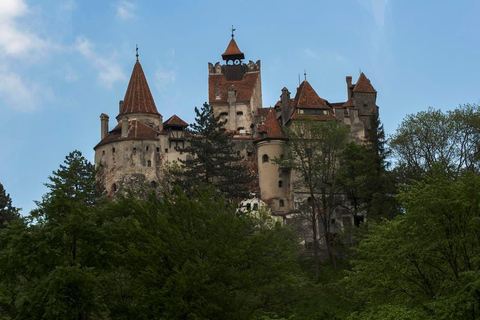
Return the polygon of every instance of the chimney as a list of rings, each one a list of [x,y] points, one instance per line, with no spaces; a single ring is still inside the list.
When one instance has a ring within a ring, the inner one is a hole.
[[[123,105],[124,101],[122,100],[120,100],[119,103],[119,114],[121,114],[123,110]]]
[[[127,117],[123,117],[121,120],[122,125],[121,136],[123,137],[127,137],[128,135],[128,127],[129,127],[128,123],[128,119]]]
[[[352,76],[346,76],[347,90],[347,94],[348,98],[347,101],[351,99],[351,90],[350,88],[352,84]]]
[[[282,93],[280,97],[281,98],[282,118],[283,126],[287,122],[290,116],[291,110],[290,106],[291,104],[290,93],[286,87],[285,86],[282,90]]]
[[[108,134],[109,120],[109,116],[103,113],[100,115],[101,123],[101,139],[103,140],[106,136]]]

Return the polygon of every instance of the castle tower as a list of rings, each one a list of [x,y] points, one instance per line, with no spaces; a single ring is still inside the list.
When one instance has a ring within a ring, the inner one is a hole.
[[[259,125],[257,138],[254,142],[256,149],[258,168],[258,174],[260,193],[261,199],[268,203],[271,209],[277,214],[283,215],[287,213],[291,207],[290,200],[289,191],[291,187],[290,178],[290,173],[287,169],[283,169],[273,161],[276,157],[278,159],[282,157],[283,150],[283,146],[285,139],[282,133],[280,125],[276,118],[276,113],[274,108],[269,108],[264,123]]]
[[[158,186],[160,177],[159,172],[161,162],[159,133],[163,128],[162,117],[157,109],[141,65],[137,57],[124,98],[119,104],[119,112],[116,118],[119,123],[108,133],[108,115],[101,114],[101,141],[94,147],[96,167],[99,171],[98,178],[110,195],[123,188],[135,188],[146,183],[154,187]]]
[[[222,57],[226,64],[221,65],[218,61],[215,65],[208,63],[209,71],[209,102],[213,107],[216,116],[220,115],[222,120],[226,120],[225,129],[239,135],[252,136],[251,126],[254,122],[254,117],[262,106],[260,59],[255,63],[251,61],[247,64],[241,62],[245,57],[239,48],[232,32],[232,37]]]

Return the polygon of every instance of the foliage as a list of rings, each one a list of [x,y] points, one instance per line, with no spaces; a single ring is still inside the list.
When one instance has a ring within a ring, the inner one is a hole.
[[[13,221],[18,220],[19,216],[19,210],[21,209],[16,208],[12,205],[12,201],[9,194],[7,194],[2,184],[0,182],[0,229],[7,228]]]
[[[380,219],[380,217],[391,218],[399,212],[398,204],[394,197],[396,193],[396,188],[394,176],[388,169],[389,164],[387,161],[388,152],[385,148],[385,136],[383,128],[378,117],[378,113],[374,112],[371,117],[371,130],[368,131],[367,138],[368,145],[362,145],[354,143],[349,143],[344,150],[340,159],[340,166],[338,170],[337,177],[341,188],[345,196],[345,202],[341,205],[346,211],[351,213],[355,220],[365,213],[369,221]]]
[[[407,213],[390,221],[385,221],[372,227],[357,249],[358,258],[353,261],[354,269],[350,274],[348,283],[359,300],[365,302],[365,309],[353,318],[361,319],[476,319],[480,314],[480,288],[478,277],[480,270],[480,245],[478,241],[480,237],[479,225],[480,217],[480,175],[467,171],[456,181],[439,174],[409,186],[399,197]]]
[[[177,189],[160,199],[153,194],[148,200],[139,198],[132,194],[119,197],[115,203],[96,197],[93,167],[77,151],[67,157],[64,165],[50,177],[49,191],[24,223],[16,223],[0,232],[0,318],[31,319],[249,319],[286,314],[293,298],[305,282],[296,262],[296,243],[290,230],[266,216],[237,215],[233,206],[216,197],[212,189],[198,191],[195,197],[188,197]]]
[[[449,177],[457,177],[465,169],[478,172],[480,136],[480,105],[460,105],[457,109],[445,113],[440,110],[431,109],[407,116],[397,130],[396,134],[391,137],[390,146],[398,162],[399,175],[407,181],[420,178],[422,173],[430,173],[438,164]]]
[[[249,192],[247,185],[253,180],[248,170],[242,162],[243,158],[237,154],[233,149],[232,134],[224,132],[221,129],[225,122],[220,120],[220,116],[215,117],[212,106],[205,103],[201,109],[195,108],[196,115],[195,119],[196,123],[190,125],[189,131],[191,135],[186,141],[188,145],[180,151],[194,155],[192,158],[185,161],[181,161],[184,169],[181,173],[180,178],[180,185],[184,186],[190,192],[196,187],[203,184],[208,185],[214,185],[219,195],[223,195],[230,200],[248,198]]]
[[[332,264],[335,266],[335,260],[329,241],[325,237],[330,234],[330,220],[340,200],[338,196],[338,185],[336,177],[340,154],[345,146],[349,130],[338,121],[327,121],[323,122],[315,121],[310,116],[296,121],[289,127],[285,129],[285,134],[288,139],[284,146],[284,158],[275,160],[280,165],[293,170],[297,178],[293,181],[296,189],[305,191],[311,200],[305,204],[311,209],[305,216],[309,223],[313,236],[316,271],[316,279],[318,279],[319,273],[318,241],[321,237],[317,226],[321,224],[324,238]]]

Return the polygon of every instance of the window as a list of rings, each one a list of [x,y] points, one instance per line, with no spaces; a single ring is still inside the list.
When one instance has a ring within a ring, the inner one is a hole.
[[[262,157],[262,163],[268,162],[269,160],[269,158],[267,154],[264,154]]]
[[[355,216],[354,219],[354,225],[357,227],[359,227],[361,223],[364,223],[364,217],[362,216]]]
[[[155,181],[151,181],[151,186],[152,188],[156,188],[157,186],[157,182]]]
[[[284,207],[284,200],[282,199],[279,200],[279,205],[280,207]]]
[[[251,209],[251,205],[249,202],[246,207],[249,212]]]
[[[258,205],[256,202],[253,206],[253,210],[258,210]]]
[[[240,151],[236,151],[236,155],[239,156],[240,156]]]
[[[168,148],[166,148],[165,151],[165,153],[168,153]]]
[[[115,148],[112,148],[112,153],[115,153]]]
[[[147,165],[149,167],[151,167],[151,160],[148,160]]]
[[[158,146],[156,149],[157,154],[158,153],[160,152],[160,148]]]
[[[117,190],[117,185],[114,183],[112,186],[113,193],[114,192],[118,191]]]
[[[103,150],[102,153],[102,155],[105,155],[105,150]]]
[[[220,116],[228,116],[228,112],[222,112],[221,111]]]
[[[242,116],[243,114],[243,112],[242,111],[238,111],[237,114],[237,116]]]
[[[248,157],[250,157],[254,154],[250,151],[248,151],[247,154]]]
[[[237,129],[238,131],[243,130],[244,130],[244,127],[238,127]]]
[[[331,219],[331,224],[335,224],[336,220],[335,219]]]
[[[149,147],[147,145],[146,147],[146,151],[149,151]]]
[[[278,187],[281,188],[283,187],[283,182],[284,181],[280,180],[278,182]]]
[[[134,146],[133,150],[133,154],[136,154],[136,148]]]

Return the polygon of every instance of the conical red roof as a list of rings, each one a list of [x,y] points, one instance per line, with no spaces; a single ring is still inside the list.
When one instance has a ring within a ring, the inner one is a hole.
[[[222,58],[225,60],[230,60],[243,59],[245,58],[243,53],[240,50],[233,37],[232,38],[227,48],[223,54],[222,53]]]
[[[267,115],[266,118],[264,125],[265,125],[267,132],[267,137],[275,139],[276,138],[283,138],[282,131],[280,126],[276,118],[276,116],[275,112],[273,108],[270,108],[270,110]]]
[[[362,72],[359,77],[355,86],[353,90],[354,92],[369,93],[375,93],[377,92],[371,84],[369,79],[365,76],[363,72]]]
[[[330,109],[325,100],[319,97],[318,95],[309,83],[309,82],[305,80],[300,85],[297,91],[294,101],[295,107],[303,109]]]
[[[159,114],[145,76],[142,67],[138,60],[137,61],[133,69],[132,73],[126,93],[124,99],[122,111],[119,115],[134,113],[142,113]]]

